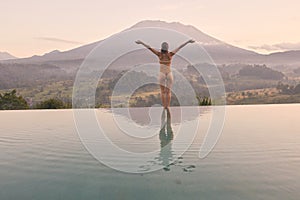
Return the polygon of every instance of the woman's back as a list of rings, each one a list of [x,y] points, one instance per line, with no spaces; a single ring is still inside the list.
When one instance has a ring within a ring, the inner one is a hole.
[[[162,64],[170,66],[171,65],[172,53],[170,52],[160,52],[159,59],[159,63]]]
[[[160,70],[163,73],[167,73],[171,72],[171,68],[170,70],[172,56],[171,52],[160,52],[159,56]]]

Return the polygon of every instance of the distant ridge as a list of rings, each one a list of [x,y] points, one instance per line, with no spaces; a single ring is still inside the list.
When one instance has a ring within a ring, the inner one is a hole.
[[[7,60],[12,59],[16,59],[18,58],[12,55],[7,52],[0,52],[0,60]]]

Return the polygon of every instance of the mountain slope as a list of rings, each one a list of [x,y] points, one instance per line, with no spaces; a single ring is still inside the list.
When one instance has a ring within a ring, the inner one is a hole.
[[[12,59],[16,59],[16,57],[6,52],[0,52],[0,60],[7,60]]]
[[[156,21],[149,20],[143,21],[138,23],[130,28],[153,27],[157,27],[171,29],[177,31],[186,35],[197,41],[200,45],[201,44],[216,63],[227,63],[246,62],[250,62],[261,55],[258,53],[233,46],[217,39],[208,35],[208,34],[204,33],[193,26],[189,25],[185,25],[178,22],[173,22],[169,23],[162,21]]]
[[[280,52],[273,53],[264,56],[265,58],[266,63],[278,64],[293,65],[300,65],[300,50],[290,50],[292,51]]]

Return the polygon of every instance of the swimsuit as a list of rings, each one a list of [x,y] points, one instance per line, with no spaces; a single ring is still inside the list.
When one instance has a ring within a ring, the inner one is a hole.
[[[172,72],[170,66],[171,66],[171,62],[172,56],[175,54],[172,52],[161,52],[149,47],[148,49],[153,52],[153,53],[159,57],[160,69],[160,73],[158,79],[158,81],[160,85],[168,88],[171,89],[173,82],[173,77]]]
[[[171,69],[171,61],[173,55],[175,55],[171,52],[162,53],[160,52],[158,56],[159,58],[160,68],[160,72],[158,80],[160,85],[164,86],[170,89],[172,87],[173,81],[173,75]]]

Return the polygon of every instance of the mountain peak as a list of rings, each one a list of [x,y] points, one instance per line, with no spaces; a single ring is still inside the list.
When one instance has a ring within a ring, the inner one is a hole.
[[[15,59],[18,58],[12,55],[7,52],[0,52],[0,60],[7,60],[11,59]]]
[[[130,27],[129,29],[140,28],[147,27],[151,27],[164,28],[174,30],[189,36],[190,37],[198,42],[202,43],[203,44],[219,44],[224,42],[212,37],[205,33],[201,31],[195,27],[191,25],[186,25],[179,22],[169,22],[158,20],[143,20]]]
[[[158,27],[175,26],[191,26],[189,25],[185,25],[179,22],[168,22],[160,20],[143,20],[139,22],[132,26],[131,28],[144,27]]]

